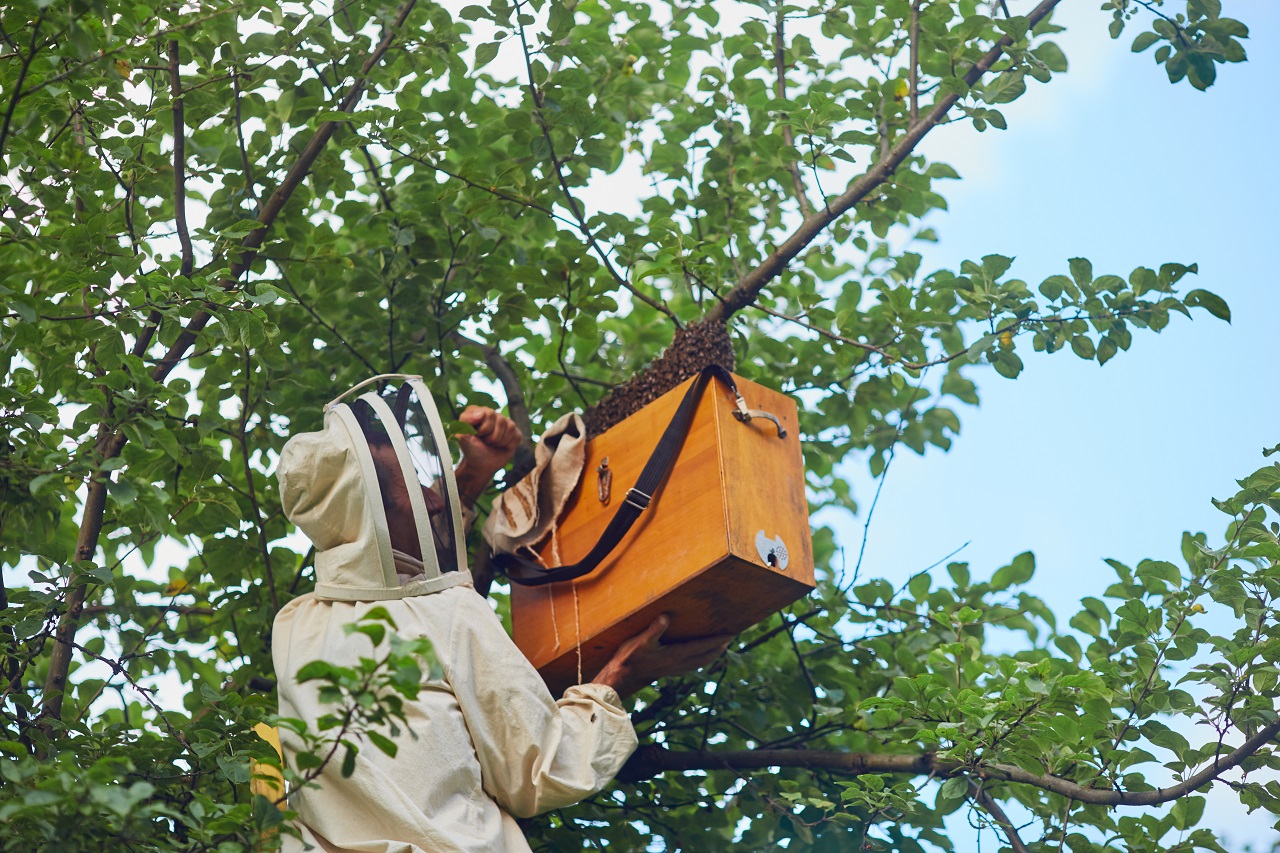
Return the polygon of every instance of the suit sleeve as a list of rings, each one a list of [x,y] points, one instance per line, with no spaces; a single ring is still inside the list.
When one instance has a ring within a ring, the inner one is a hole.
[[[554,701],[541,678],[512,642],[486,601],[477,595],[468,595],[455,621],[445,670],[462,712],[480,763],[485,791],[513,816],[526,817],[577,802],[606,787],[638,745],[636,735],[618,694],[611,688],[597,683],[570,687],[559,701]]]

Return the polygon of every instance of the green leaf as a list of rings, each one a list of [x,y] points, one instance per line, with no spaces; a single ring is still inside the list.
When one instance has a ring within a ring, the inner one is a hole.
[[[501,45],[499,42],[490,42],[479,45],[476,49],[475,69],[480,69],[487,65],[495,59]]]
[[[982,269],[985,277],[990,281],[994,281],[1000,278],[1009,269],[1013,262],[1013,258],[1000,255],[987,255],[982,258]]]
[[[343,778],[349,778],[354,773],[356,758],[358,754],[358,749],[355,745],[345,741],[346,751],[341,766],[340,771]]]
[[[373,730],[366,732],[367,737],[377,746],[379,750],[390,757],[394,758],[397,754],[398,746],[391,740],[385,736]]]
[[[326,661],[320,660],[315,660],[304,665],[297,671],[296,680],[302,682],[318,679],[332,679],[338,677],[341,671],[338,667]]]
[[[1100,365],[1106,364],[1117,352],[1117,346],[1114,340],[1110,336],[1106,336],[1099,341],[1097,348],[1097,359]]]
[[[1228,305],[1222,298],[1206,290],[1196,289],[1187,293],[1184,302],[1187,306],[1203,308],[1217,318],[1230,322],[1232,316]]]
[[[133,503],[137,498],[139,494],[137,487],[132,484],[128,479],[120,479],[108,482],[108,493],[114,502],[122,506],[126,506]]]
[[[1100,637],[1102,628],[1101,623],[1097,617],[1087,611],[1080,611],[1069,620],[1069,625],[1074,628],[1090,636]]]
[[[234,785],[244,785],[249,782],[251,773],[248,761],[223,754],[217,757],[216,761],[223,776]]]
[[[1086,359],[1093,359],[1096,353],[1095,346],[1092,340],[1084,334],[1071,339],[1071,347],[1074,353],[1081,358]]]
[[[1013,351],[1001,350],[992,354],[990,360],[998,374],[1009,379],[1014,379],[1020,374],[1023,368],[1023,362]]]
[[[1206,801],[1204,797],[1198,796],[1191,796],[1176,801],[1170,812],[1175,828],[1183,831],[1193,829],[1199,825],[1204,815]]]
[[[241,219],[231,224],[223,227],[218,230],[219,234],[224,237],[240,237],[245,236],[252,232],[262,228],[262,223],[255,219]]]
[[[1135,39],[1132,45],[1132,52],[1137,53],[1144,51],[1160,40],[1160,36],[1154,32],[1147,31],[1139,34]]]
[[[1045,279],[1040,286],[1040,292],[1048,299],[1052,301],[1058,299],[1067,288],[1071,281],[1066,276],[1060,275],[1054,275]]]
[[[1044,41],[1039,44],[1033,53],[1039,59],[1054,73],[1064,73],[1068,71],[1068,60],[1061,48],[1053,41]]]
[[[1069,266],[1072,278],[1083,289],[1087,288],[1092,282],[1093,278],[1091,262],[1087,259],[1078,257],[1069,259]]]
[[[1024,552],[1015,557],[1011,564],[996,571],[991,582],[992,588],[996,590],[1002,590],[1027,583],[1033,577],[1035,569],[1035,558],[1031,552]]]

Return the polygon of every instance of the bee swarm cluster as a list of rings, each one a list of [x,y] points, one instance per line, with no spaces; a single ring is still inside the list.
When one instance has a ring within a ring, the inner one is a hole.
[[[607,396],[584,412],[588,436],[599,435],[709,365],[716,364],[733,371],[735,363],[732,343],[726,326],[722,322],[702,321],[677,330],[670,346],[656,359],[629,380],[613,389]]]

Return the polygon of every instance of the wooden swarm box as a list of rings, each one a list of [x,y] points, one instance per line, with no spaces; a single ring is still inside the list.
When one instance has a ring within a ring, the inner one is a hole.
[[[707,385],[674,468],[652,502],[617,548],[593,573],[577,580],[536,587],[512,586],[511,605],[514,641],[555,692],[596,675],[621,642],[642,630],[661,612],[673,615],[666,641],[740,632],[807,594],[814,586],[813,558],[796,405],[788,396],[734,376],[748,406],[775,414],[787,432],[783,439],[769,420],[736,421],[734,394],[717,380]],[[539,550],[541,561],[550,566],[574,563],[590,550],[642,469],[685,394],[691,379],[588,442],[583,479],[567,504],[556,532]],[[608,503],[601,503],[599,466],[606,457],[613,476]],[[777,540],[787,551],[781,558]]]

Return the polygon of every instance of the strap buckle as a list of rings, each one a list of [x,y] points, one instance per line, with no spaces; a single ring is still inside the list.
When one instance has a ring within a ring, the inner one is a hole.
[[[623,504],[630,504],[642,511],[647,508],[653,497],[633,487],[628,492]]]

